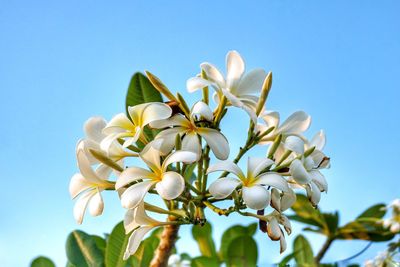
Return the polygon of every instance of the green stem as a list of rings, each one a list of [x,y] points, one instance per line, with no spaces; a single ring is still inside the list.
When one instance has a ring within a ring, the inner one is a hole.
[[[334,238],[332,237],[328,237],[318,253],[315,258],[315,260],[317,264],[320,263],[321,260],[331,245],[334,240]]]

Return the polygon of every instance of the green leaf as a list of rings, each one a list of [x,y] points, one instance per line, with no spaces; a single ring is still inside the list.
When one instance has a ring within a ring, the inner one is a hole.
[[[126,266],[126,261],[123,260],[123,256],[128,243],[129,235],[126,235],[124,227],[123,222],[119,222],[113,229],[108,239],[106,247],[105,258],[106,266],[121,267]]]
[[[52,260],[48,258],[43,256],[39,256],[32,261],[30,266],[33,267],[55,267],[55,265]]]
[[[302,266],[316,266],[314,260],[313,252],[311,247],[308,241],[303,235],[300,235],[295,238],[293,246],[293,250],[296,251],[296,252],[294,256],[297,265]]]
[[[72,264],[76,266],[83,267],[91,267],[104,266],[104,257],[101,250],[97,247],[95,239],[91,236],[82,231],[78,230],[74,231],[68,236],[66,244],[66,250],[68,261]]]
[[[202,226],[198,225],[194,225],[192,228],[192,232],[193,238],[197,241],[199,248],[200,251],[203,256],[210,257],[217,257],[217,255],[214,242],[212,236],[212,226],[208,222]]]
[[[230,244],[228,248],[228,256],[226,260],[227,267],[251,267],[256,266],[258,256],[257,245],[254,239],[250,236],[244,236],[240,236],[234,239]]]
[[[228,248],[232,241],[238,237],[243,236],[253,236],[256,231],[257,227],[257,223],[253,223],[255,224],[252,224],[247,227],[240,225],[235,225],[227,229],[223,234],[221,240],[221,244],[219,252],[220,257],[222,260],[226,260],[228,256]]]
[[[338,239],[343,239],[347,240],[349,239],[368,240],[376,242],[379,242],[391,240],[394,236],[391,232],[384,228],[382,226],[379,222],[380,219],[376,218],[370,218],[370,220],[365,220],[365,218],[358,218],[357,220],[353,221],[338,229],[338,233],[336,237]]]
[[[287,216],[290,218],[297,221],[315,226],[325,229],[327,228],[327,226],[324,218],[320,211],[312,206],[306,196],[299,194],[297,194],[297,198],[295,203],[294,204],[291,208],[296,214],[296,216]]]
[[[126,110],[127,115],[128,113],[128,107],[150,102],[163,102],[163,99],[161,95],[158,90],[154,87],[146,76],[139,72],[136,72],[132,77],[128,89],[126,97],[126,104],[125,102]],[[151,130],[147,127],[144,128],[146,135],[153,139],[158,132],[157,130]]]
[[[208,257],[202,256],[198,257],[197,257],[191,260],[191,267],[219,267],[220,265],[217,259],[215,258]]]
[[[362,218],[370,217],[377,218],[382,218],[386,213],[385,205],[383,204],[377,204],[373,206],[372,206],[366,210],[357,217],[357,219]]]
[[[105,239],[101,237],[96,235],[92,235],[92,239],[93,238],[95,242],[97,247],[102,251],[103,255],[105,254],[106,245],[106,241]]]
[[[151,236],[142,241],[138,249],[135,254],[131,257],[131,260],[132,266],[139,267],[146,267],[150,266],[150,263],[154,255],[154,253],[160,241],[158,237],[154,236]]]
[[[291,253],[287,255],[282,259],[278,265],[279,267],[283,267],[290,266],[288,263],[295,257],[295,253],[297,252],[292,252],[294,253]]]
[[[339,219],[339,215],[338,212],[334,212],[336,213],[324,213],[322,214],[326,223],[327,229],[329,233],[328,235],[332,236],[335,235],[336,232],[338,228]]]

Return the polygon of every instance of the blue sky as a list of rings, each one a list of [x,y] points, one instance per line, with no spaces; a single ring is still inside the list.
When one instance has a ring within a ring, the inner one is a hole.
[[[326,211],[340,209],[343,223],[354,217],[366,207],[377,202],[387,202],[400,195],[400,186],[397,168],[400,143],[398,137],[399,127],[400,28],[398,12],[400,5],[398,1],[353,1],[200,1],[119,1],[112,4],[102,1],[2,1],[0,5],[0,111],[2,122],[0,127],[2,180],[0,234],[0,266],[27,266],[31,259],[39,254],[50,256],[61,266],[65,263],[64,243],[68,232],[77,228],[96,234],[107,232],[121,219],[124,213],[115,195],[107,194],[104,216],[97,218],[86,217],[83,226],[76,226],[72,216],[73,202],[69,199],[68,188],[69,178],[76,172],[75,151],[76,140],[83,136],[82,124],[90,116],[101,115],[109,119],[115,114],[123,111],[126,89],[132,72],[148,69],[160,77],[172,90],[182,92],[193,103],[199,95],[189,96],[185,91],[185,80],[198,72],[200,62],[209,61],[223,68],[226,51],[237,49],[246,60],[248,69],[261,67],[274,72],[273,88],[267,104],[269,109],[279,110],[284,118],[296,110],[305,110],[314,117],[310,135],[323,127],[328,135],[327,153],[332,157],[332,168],[326,173],[330,188],[319,206]],[[365,242],[336,242],[327,256],[327,260],[346,258],[364,247]],[[230,139],[233,152],[241,143],[241,136],[236,134],[237,122],[243,120],[243,127],[247,126],[244,115],[235,111],[223,130]],[[264,253],[260,257],[261,264],[277,261],[278,246],[260,234],[256,237]],[[184,228],[178,248],[182,251],[194,250],[195,245]],[[362,262],[385,246],[374,244],[358,261]],[[237,216],[228,223],[251,223]],[[228,225],[223,218],[211,217],[219,225]],[[321,242],[319,238],[312,238],[315,251]],[[225,228],[218,226],[214,235],[218,238]],[[258,155],[264,151],[258,150],[251,153]]]

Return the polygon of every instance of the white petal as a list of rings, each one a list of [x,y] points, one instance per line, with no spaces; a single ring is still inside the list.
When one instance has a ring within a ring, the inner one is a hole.
[[[143,226],[134,231],[129,238],[128,243],[123,259],[126,260],[132,255],[136,252],[141,242],[144,237],[154,226]]]
[[[255,124],[257,124],[257,116],[254,109],[250,107],[246,106],[248,105],[243,105],[241,108],[248,114],[250,118],[253,122]]]
[[[229,156],[230,151],[229,144],[225,136],[215,129],[206,128],[200,127],[202,128],[198,128],[197,132],[204,138],[216,157],[221,160],[226,160]]]
[[[103,130],[103,133],[107,135],[115,133],[119,133],[123,131],[130,131],[134,130],[135,126],[124,113],[120,113],[116,115],[115,115]]]
[[[197,116],[202,117],[209,121],[213,121],[213,113],[210,108],[207,104],[201,101],[199,101],[193,106],[191,112],[191,116]]]
[[[162,140],[160,147],[158,148],[160,151],[162,155],[166,155],[170,153],[175,146],[176,138],[176,137],[179,133],[180,137],[184,132],[185,134],[185,129],[181,127],[177,127],[173,128],[164,130],[157,135],[155,140]],[[154,142],[154,139],[153,141],[150,142]]]
[[[100,163],[97,167],[95,171],[98,177],[104,180],[107,180],[109,177],[112,171],[112,168],[107,165]]]
[[[245,179],[245,177],[243,173],[239,167],[234,163],[231,161],[225,160],[227,161],[221,161],[217,163],[212,165],[208,168],[207,173],[208,174],[212,172],[219,171],[226,171],[235,175],[242,180],[243,179]]]
[[[316,170],[313,170],[309,172],[310,175],[312,180],[318,187],[321,192],[327,192],[328,190],[328,184],[324,176],[320,171]]]
[[[287,181],[280,175],[276,173],[270,172],[271,173],[266,173],[259,176],[259,177],[255,182],[255,184],[274,187],[280,190],[285,192],[289,191],[289,187]]]
[[[267,74],[263,69],[254,69],[246,74],[241,80],[238,86],[238,93],[241,95],[248,94],[252,94],[261,92],[263,84]]]
[[[306,185],[306,189],[307,195],[310,201],[313,206],[317,206],[319,202],[321,197],[321,193],[317,185],[312,181],[310,183]]]
[[[236,88],[237,87],[243,73],[244,73],[245,69],[245,64],[239,53],[236,51],[229,51],[226,58],[227,77],[226,80],[226,87],[231,89],[231,90]]]
[[[266,208],[269,205],[270,201],[270,192],[263,187],[258,185],[256,185],[249,187],[243,186],[242,191],[243,200],[248,207],[252,209],[259,210]]]
[[[311,117],[306,113],[302,111],[297,111],[288,117],[282,124],[279,128],[279,132],[286,135],[297,134],[301,133],[308,129],[310,125],[311,121]]]
[[[147,178],[151,179],[154,175],[155,174],[145,169],[138,167],[131,167],[126,169],[121,173],[116,182],[115,187],[116,191],[122,187],[139,179]]]
[[[135,217],[136,210],[137,208],[133,209],[128,209],[126,213],[125,214],[123,224],[124,222],[125,233],[127,234],[129,233],[136,228],[140,226],[138,223],[136,223],[134,219]]]
[[[263,119],[265,123],[268,128],[273,126],[278,127],[280,119],[280,116],[278,112],[274,111],[267,111],[269,112],[265,112],[262,116],[262,120]]]
[[[89,139],[94,141],[98,143],[100,143],[103,138],[105,137],[103,133],[102,132],[105,127],[106,127],[107,123],[104,118],[97,116],[96,117],[92,117],[87,120],[84,125],[84,130],[86,135]]]
[[[209,63],[202,63],[200,66],[205,72],[208,80],[214,83],[220,88],[224,88],[225,86],[225,82],[224,78],[218,69],[213,65]]]
[[[247,176],[250,177],[248,176],[256,177],[260,172],[266,168],[267,168],[274,164],[274,161],[270,159],[266,158],[249,157],[248,159],[247,166]]]
[[[138,183],[131,186],[127,189],[124,192],[121,196],[121,206],[127,209],[131,209],[137,207],[151,187],[155,182],[151,181],[144,181],[139,183]]]
[[[96,192],[96,190],[92,190],[84,192],[80,197],[79,197],[74,206],[73,210],[73,214],[75,219],[78,224],[82,224],[83,219],[86,209],[87,206],[91,198]]]
[[[279,226],[279,224],[276,218],[272,217],[274,218],[271,218],[267,225],[267,232],[269,237],[273,240],[279,240],[281,236],[281,230]]]
[[[285,148],[298,154],[303,154],[304,152],[304,141],[300,138],[296,136],[289,136],[285,139],[284,144]]]
[[[78,166],[82,175],[89,181],[97,184],[101,184],[104,182],[103,181],[95,172],[91,167],[90,163],[83,150],[78,150],[77,153]]]
[[[159,141],[147,144],[144,148],[140,154],[140,157],[146,164],[149,167],[154,171],[157,170],[161,170],[160,157],[161,152],[157,149],[157,145],[158,143],[162,143],[162,140],[159,140]]]
[[[295,193],[291,188],[288,192],[284,192],[282,197],[281,198],[281,205],[280,203],[281,210],[282,212],[290,208],[296,201],[296,195]]]
[[[69,190],[71,197],[71,198],[75,198],[77,196],[82,192],[90,188],[91,188],[92,185],[79,173],[77,173],[71,178],[69,186]]]
[[[189,79],[188,79],[186,83],[187,90],[191,93],[203,88],[211,85],[212,84],[208,81],[200,77],[193,77]]]
[[[102,214],[104,207],[104,203],[101,195],[99,191],[97,190],[95,191],[97,191],[92,197],[89,202],[89,213],[93,216],[98,216]]]
[[[177,114],[167,119],[161,120],[152,121],[150,124],[150,127],[160,129],[168,127],[177,126],[189,127],[190,123],[184,116],[180,114]]]
[[[198,155],[192,152],[186,151],[177,151],[167,156],[162,165],[162,170],[165,171],[169,165],[178,162],[182,162],[188,164],[192,163],[196,161],[197,161]]]
[[[281,198],[280,193],[277,189],[273,188],[271,190],[271,206],[276,210],[279,212],[281,211],[281,207],[280,206],[281,202]]]
[[[193,132],[189,132],[191,133],[186,133],[186,134],[182,140],[182,150],[192,152],[196,154],[198,160],[200,157],[202,152],[202,148],[200,144],[199,138],[197,134]]]
[[[322,151],[326,143],[326,136],[323,130],[319,130],[321,131],[317,132],[311,140],[309,144],[309,147],[311,147],[315,146],[316,150]]]
[[[289,170],[291,175],[296,182],[300,184],[306,184],[310,182],[311,181],[311,177],[310,176],[306,170],[303,164],[299,159],[294,159],[290,166],[290,170]]]
[[[283,233],[281,234],[280,243],[280,251],[281,255],[287,248],[287,245],[285,237]]]
[[[215,181],[210,185],[209,190],[210,194],[214,196],[217,199],[223,199],[229,196],[241,182],[237,179],[235,178],[223,177],[225,178],[220,178]]]
[[[172,113],[172,109],[167,105],[163,103],[157,102],[150,102],[130,107],[128,107],[128,112],[135,124],[141,128],[153,121],[161,120],[166,119],[170,117]]]
[[[142,225],[159,225],[160,223],[161,222],[157,221],[149,216],[147,214],[145,210],[144,204],[143,200],[142,202],[140,202],[135,211],[134,219],[137,224]]]
[[[308,158],[303,159],[303,163],[304,167],[308,172],[312,170],[315,166],[316,167],[315,163],[311,157],[306,157]]]
[[[169,200],[174,199],[180,195],[181,195],[184,189],[185,185],[184,178],[179,174],[175,172],[170,171],[165,173],[164,173],[161,181],[156,184],[156,189],[160,196],[164,199]]]

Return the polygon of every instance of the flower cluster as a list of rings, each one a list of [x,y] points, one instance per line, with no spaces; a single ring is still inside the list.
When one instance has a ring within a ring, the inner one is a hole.
[[[74,209],[74,217],[81,224],[87,208],[93,217],[102,214],[104,205],[101,193],[105,190],[114,190],[118,192],[122,206],[127,210],[124,222],[126,233],[131,235],[126,249],[125,258],[135,253],[143,237],[153,228],[166,225],[205,224],[204,209],[208,208],[220,215],[235,213],[253,217],[260,221],[260,228],[273,240],[280,240],[282,252],[286,249],[285,233],[291,233],[290,222],[283,212],[291,207],[296,200],[295,190],[303,189],[314,206],[320,202],[321,194],[329,189],[321,170],[329,167],[329,158],[322,152],[326,141],[324,132],[320,131],[309,141],[304,135],[311,122],[310,116],[302,111],[295,112],[281,123],[279,112],[265,110],[265,105],[272,82],[272,74],[258,68],[245,74],[245,62],[236,51],[229,51],[226,61],[226,77],[211,63],[201,63],[201,73],[187,81],[188,92],[203,91],[202,98],[190,108],[180,95],[176,96],[151,73],[147,74],[154,87],[171,101],[142,103],[128,108],[128,115],[118,114],[108,122],[98,117],[90,118],[85,124],[86,137],[78,143],[76,153],[80,172],[73,176],[70,183],[70,195],[77,199]],[[247,140],[235,157],[230,157],[230,145],[220,126],[230,107],[243,109],[249,117],[249,123]],[[242,158],[253,146],[265,146],[265,157],[248,157],[246,170],[241,168]],[[147,194],[159,195],[164,201],[167,207],[161,207],[145,202]],[[159,221],[150,217],[146,211],[169,215],[167,221]],[[214,89],[214,110],[209,103],[209,88]],[[134,166],[126,166],[124,162],[128,157],[138,161]],[[227,208],[219,208],[216,203],[227,200],[231,205]],[[219,177],[214,176],[217,171],[221,173]],[[157,134],[149,135],[149,131]]]

